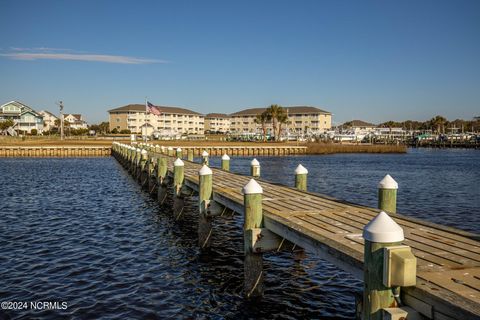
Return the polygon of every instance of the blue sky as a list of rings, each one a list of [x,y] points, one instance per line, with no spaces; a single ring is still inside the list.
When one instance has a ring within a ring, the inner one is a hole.
[[[108,109],[132,103],[143,103],[146,95],[153,104],[186,107],[203,113],[214,112],[230,113],[249,107],[260,107],[275,103],[283,105],[309,105],[321,107],[333,113],[335,124],[358,118],[376,123],[388,120],[428,119],[439,113],[450,119],[460,118],[469,119],[480,114],[480,1],[407,1],[179,1],[46,1],[0,0],[0,103],[17,99],[35,108],[57,112],[55,101],[64,100],[66,112],[83,113],[91,124],[106,120]]]

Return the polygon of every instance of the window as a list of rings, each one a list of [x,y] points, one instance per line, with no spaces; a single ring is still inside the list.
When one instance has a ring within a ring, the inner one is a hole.
[[[116,122],[120,122],[120,119],[118,118],[116,118]]]

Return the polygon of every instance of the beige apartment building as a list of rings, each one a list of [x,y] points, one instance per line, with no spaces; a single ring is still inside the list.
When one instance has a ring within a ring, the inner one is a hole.
[[[116,129],[119,131],[129,129],[132,133],[152,135],[155,132],[159,132],[173,134],[204,134],[204,116],[194,111],[178,107],[158,106],[160,114],[146,113],[146,107],[142,104],[131,104],[125,106],[109,110],[109,124],[110,130]]]
[[[205,132],[215,133],[217,132],[222,133],[226,133],[230,131],[230,116],[226,114],[218,113],[210,113],[206,115],[205,116]]]
[[[315,107],[307,106],[294,106],[290,107],[283,107],[287,110],[288,118],[287,123],[282,126],[282,134],[288,131],[289,133],[306,134],[312,134],[323,133],[331,128],[332,116],[330,112]],[[230,132],[235,133],[262,133],[262,125],[255,123],[256,116],[260,114],[266,110],[266,108],[250,108],[234,113],[230,115]],[[267,132],[271,132],[272,126],[272,122],[267,125]]]

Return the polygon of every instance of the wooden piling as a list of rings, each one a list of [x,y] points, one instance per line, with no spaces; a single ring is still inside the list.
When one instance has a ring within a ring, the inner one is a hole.
[[[398,303],[395,299],[392,289],[385,286],[383,282],[384,256],[384,248],[399,245],[404,240],[403,229],[392,219],[383,211],[367,224],[363,230],[363,236],[365,240],[364,251],[364,294],[362,310],[363,310],[363,320],[383,320],[382,309],[387,308],[397,307]]]
[[[260,164],[257,159],[254,158],[251,162],[250,165],[250,175],[255,178],[261,177],[260,176]]]
[[[209,154],[205,149],[202,153],[202,164],[207,165],[208,167],[209,163]]]
[[[248,184],[244,186],[243,190],[244,198],[244,251],[245,255],[244,266],[244,294],[247,299],[257,298],[263,296],[263,257],[262,253],[253,252],[250,239],[253,229],[262,228],[263,226],[262,197],[263,190],[260,185],[253,179],[251,179]]]
[[[210,204],[212,197],[212,170],[208,166],[204,165],[199,171],[199,211],[198,234],[198,243],[200,248],[203,249],[210,247],[211,240],[212,226],[212,217],[208,215],[208,208]]]
[[[176,220],[179,220],[183,212],[184,207],[184,203],[182,194],[182,190],[184,179],[184,162],[179,158],[177,158],[174,163],[173,178],[173,186],[174,202],[173,209],[174,215]]]
[[[165,156],[161,156],[159,160],[158,166],[158,170],[157,174],[158,184],[157,197],[160,204],[163,204],[167,196],[168,191],[167,190],[166,182],[167,170],[167,159]]]
[[[187,160],[193,162],[194,160],[194,150],[191,148],[190,147],[187,151]]]
[[[221,166],[222,170],[227,171],[231,170],[230,169],[230,157],[226,154],[224,154],[221,159]]]
[[[300,164],[299,164],[295,170],[295,188],[302,191],[307,191],[307,179],[308,171],[305,167]]]
[[[396,213],[396,208],[397,194],[398,184],[391,176],[387,174],[380,182],[378,185],[378,208],[384,211],[391,213]]]

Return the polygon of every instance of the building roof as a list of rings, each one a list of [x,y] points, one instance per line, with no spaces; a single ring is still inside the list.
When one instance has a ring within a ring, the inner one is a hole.
[[[229,118],[230,116],[226,114],[220,113],[210,113],[205,115],[205,118]]]
[[[177,107],[163,106],[157,106],[160,110],[162,113],[181,114],[186,114],[203,115],[199,113],[188,109],[186,109]],[[109,110],[108,111],[109,113],[114,112],[126,112],[130,111],[139,112],[145,112],[146,108],[144,104],[130,104],[125,106]]]
[[[289,106],[287,107],[283,107],[283,109],[287,110],[289,114],[315,114],[319,113],[324,114],[331,114],[330,112],[320,109],[316,107],[308,106]],[[230,114],[230,116],[239,116],[252,115],[256,115],[260,114],[266,110],[268,108],[251,108],[249,109],[241,110],[241,111]]]
[[[42,118],[44,117],[30,107],[18,101],[13,100],[13,101],[8,102],[0,106],[0,108],[2,108],[7,105],[12,104],[17,105],[15,106],[20,107],[21,111],[20,114],[22,115],[27,112],[31,112],[33,114],[37,117],[42,117]],[[7,115],[8,114],[2,113],[3,115]]]
[[[58,117],[52,113],[46,110],[43,110],[38,113],[40,114],[44,113],[49,115],[58,119]]]
[[[355,127],[376,127],[376,125],[371,123],[366,122],[361,120],[354,120],[346,122],[342,125],[346,126]]]

